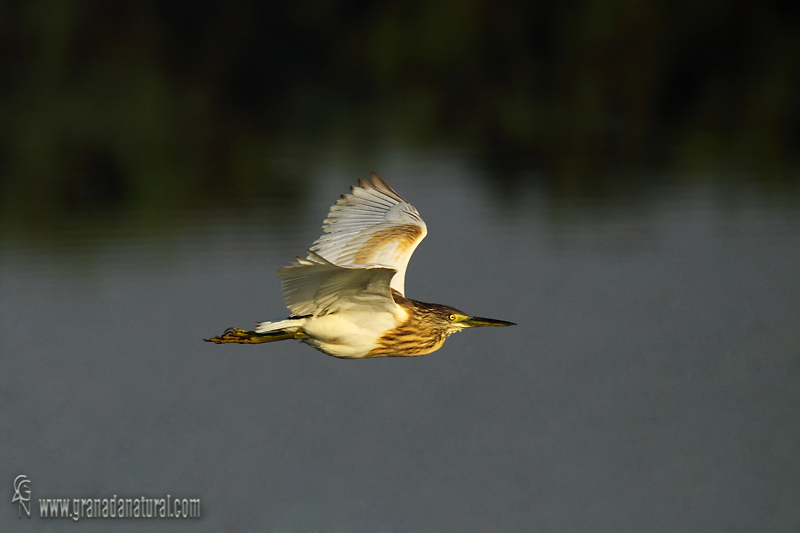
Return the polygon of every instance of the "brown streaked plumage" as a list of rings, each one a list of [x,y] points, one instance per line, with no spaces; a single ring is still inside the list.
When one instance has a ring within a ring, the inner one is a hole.
[[[365,357],[392,356],[420,356],[438,350],[450,334],[455,333],[458,329],[450,331],[445,328],[430,327],[436,317],[436,322],[444,324],[447,315],[459,312],[451,307],[421,302],[405,298],[396,291],[392,291],[394,301],[407,311],[409,318],[403,323],[397,327],[384,333],[377,341],[378,346],[369,352]]]

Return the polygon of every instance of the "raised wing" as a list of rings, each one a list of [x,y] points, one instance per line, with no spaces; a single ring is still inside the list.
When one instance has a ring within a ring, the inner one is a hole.
[[[359,178],[359,187],[351,187],[351,194],[346,194],[331,207],[329,214],[323,225],[323,235],[315,241],[310,250],[336,265],[376,265],[389,267],[397,271],[390,283],[391,288],[403,294],[405,274],[411,255],[427,233],[426,225],[415,208],[408,203],[373,172],[371,176],[372,184]]]
[[[372,313],[384,311],[394,313],[396,306],[391,293],[390,281],[395,274],[395,269],[381,266],[355,267],[338,266],[326,260],[313,252],[309,252],[309,259],[296,258],[298,261],[278,270],[278,275],[282,280],[282,288],[285,302],[293,316],[319,316],[334,312],[363,310]]]

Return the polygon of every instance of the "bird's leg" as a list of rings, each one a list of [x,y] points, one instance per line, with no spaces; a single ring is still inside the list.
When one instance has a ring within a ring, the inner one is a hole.
[[[263,343],[298,338],[302,338],[296,333],[291,333],[283,331],[278,331],[266,333],[261,333],[235,328],[229,328],[220,336],[216,336],[209,339],[202,339],[207,342],[213,342],[218,344],[223,343]]]

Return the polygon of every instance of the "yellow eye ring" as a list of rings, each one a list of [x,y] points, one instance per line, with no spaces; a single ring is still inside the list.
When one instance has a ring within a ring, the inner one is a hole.
[[[456,319],[456,315],[454,314],[450,314],[448,317],[448,318],[450,321],[454,321]]]

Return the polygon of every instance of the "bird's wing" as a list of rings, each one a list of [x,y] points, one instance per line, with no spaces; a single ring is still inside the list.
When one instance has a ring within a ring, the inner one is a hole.
[[[319,316],[339,311],[356,311],[361,310],[374,313],[383,311],[393,313],[396,307],[390,288],[390,281],[397,271],[393,268],[378,266],[354,267],[337,266],[313,252],[309,252],[309,259],[298,258],[296,262],[278,270],[278,275],[282,280],[282,288],[285,302],[293,316]]]
[[[376,265],[389,267],[397,271],[389,284],[402,295],[404,291],[404,278],[408,263],[415,249],[427,234],[427,227],[416,209],[402,198],[377,175],[372,172],[372,184],[359,178],[359,187],[351,187],[351,194],[346,194],[331,207],[329,214],[323,225],[323,235],[313,243],[310,251],[337,265]]]

